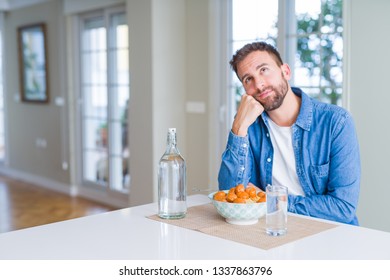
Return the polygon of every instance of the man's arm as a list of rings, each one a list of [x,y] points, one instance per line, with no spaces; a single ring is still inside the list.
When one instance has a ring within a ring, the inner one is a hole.
[[[327,190],[325,194],[321,195],[313,195],[306,197],[289,195],[289,211],[292,212],[336,221],[346,223],[357,223],[354,219],[356,214],[356,210],[358,202],[360,187],[360,158],[359,147],[355,129],[352,118],[348,116],[343,123],[340,123],[334,133],[330,156],[327,186]]]
[[[254,123],[264,110],[263,106],[251,96],[245,93],[241,98],[241,101],[239,106],[233,123],[231,132],[229,134],[227,146],[222,156],[222,161],[218,177],[219,189],[229,189],[239,184],[247,185],[249,180],[249,173],[252,163],[251,154],[249,151],[249,144],[247,132],[250,125]]]
[[[248,136],[242,137],[236,135],[232,132],[230,132],[228,138],[227,146],[222,156],[222,160],[220,168],[218,177],[219,189],[224,190],[234,187],[239,184],[244,184],[246,186],[249,180],[249,173],[252,160],[250,157]]]

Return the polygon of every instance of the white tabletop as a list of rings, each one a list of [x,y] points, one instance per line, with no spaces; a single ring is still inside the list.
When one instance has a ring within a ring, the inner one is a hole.
[[[269,250],[264,250],[223,239],[207,235],[203,233],[170,225],[149,219],[145,217],[156,213],[157,207],[156,203],[149,204],[61,222],[0,234],[0,259],[54,259],[58,260],[69,259],[76,260],[85,259],[94,260],[105,259],[133,259],[142,260],[165,259],[171,260],[176,259],[188,260],[193,259],[215,259],[219,260],[230,259],[319,259],[323,260],[338,259],[390,259],[390,233],[355,226],[343,225],[334,228]],[[196,195],[188,197],[188,207],[209,202],[207,196],[201,195]]]

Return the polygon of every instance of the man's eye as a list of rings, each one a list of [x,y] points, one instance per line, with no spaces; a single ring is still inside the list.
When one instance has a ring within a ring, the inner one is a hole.
[[[266,73],[269,69],[266,67],[264,67],[260,69],[261,74],[262,73]]]
[[[251,81],[251,77],[248,77],[244,79],[244,83],[247,84]]]

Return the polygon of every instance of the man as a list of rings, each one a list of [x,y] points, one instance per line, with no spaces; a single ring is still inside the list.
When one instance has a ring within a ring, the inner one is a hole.
[[[356,209],[358,201],[360,185],[360,162],[359,147],[352,118],[346,110],[338,106],[322,103],[309,97],[298,88],[291,88],[288,82],[291,77],[291,71],[288,65],[283,63],[280,55],[274,47],[264,42],[256,42],[246,45],[237,51],[230,62],[233,69],[242,83],[246,93],[243,95],[229,135],[226,149],[222,156],[222,161],[218,178],[220,189],[229,189],[239,184],[252,184],[264,190],[267,184],[282,185],[288,186],[288,211],[295,213],[357,225]]]

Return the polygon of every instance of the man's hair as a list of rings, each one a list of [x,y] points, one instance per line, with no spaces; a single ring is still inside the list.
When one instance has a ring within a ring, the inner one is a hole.
[[[272,56],[279,67],[283,64],[283,62],[279,53],[275,47],[265,42],[254,42],[245,45],[234,54],[230,62],[230,64],[232,68],[238,76],[237,69],[237,65],[242,61],[251,53],[255,51],[264,51],[271,55]]]

